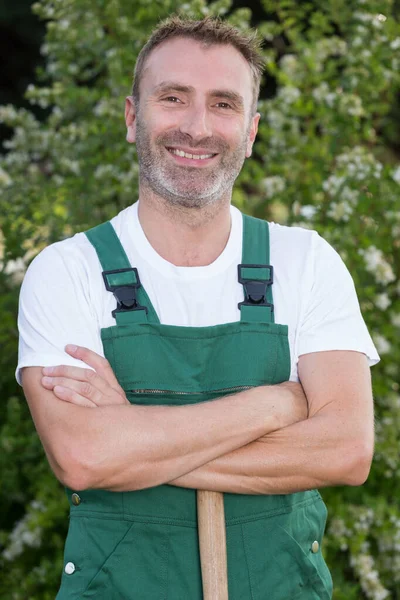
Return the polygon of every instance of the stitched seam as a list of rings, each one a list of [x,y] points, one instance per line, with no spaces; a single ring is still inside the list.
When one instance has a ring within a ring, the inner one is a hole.
[[[111,552],[103,562],[98,570],[87,585],[83,593],[83,597],[87,593],[95,580],[100,574],[103,570],[105,566],[112,558],[115,553],[119,547],[123,542],[133,527],[135,523],[131,523],[127,530],[119,542],[115,546]],[[105,587],[105,583],[104,579],[101,583],[101,587],[103,588]]]
[[[89,510],[86,512],[80,511],[80,514],[75,514],[73,518],[85,518],[102,519],[135,522],[146,524],[162,524],[173,525],[192,528],[198,527],[196,521],[183,520],[183,519],[163,517],[151,517],[139,515],[131,515],[119,513],[107,513],[100,511]]]
[[[322,499],[317,497],[318,496],[313,495],[313,497],[302,500],[297,501],[286,507],[282,507],[268,511],[259,513],[255,513],[244,517],[235,517],[227,520],[226,523],[227,526],[250,522],[260,520],[274,516],[285,514],[292,512],[294,508],[298,508],[304,506],[315,504],[322,501]]]
[[[279,350],[278,350],[275,345],[275,350],[273,358],[272,356],[273,362],[273,367],[271,370],[272,374],[272,380],[275,381],[276,381],[276,377],[277,363]]]
[[[247,334],[248,333],[253,334],[261,334],[265,333],[269,335],[280,336],[287,335],[288,329],[288,325],[278,324],[269,324],[275,327],[279,327],[279,331],[270,331],[266,332],[258,331],[246,331],[224,332],[219,334],[204,336],[206,337],[190,336],[167,335],[162,334],[163,339],[173,339],[193,341],[194,340],[206,340],[225,337]],[[161,337],[160,332],[124,332],[120,330],[125,326],[113,326],[118,328],[119,332],[116,332],[118,339],[127,337],[129,338],[133,336],[135,337],[146,336]],[[104,331],[109,328],[103,328],[102,331]],[[114,339],[114,334],[112,336]]]
[[[168,596],[168,539],[167,534],[165,534],[165,538],[163,546],[164,559],[163,563],[164,567],[163,581],[164,595],[163,600],[167,600]]]
[[[101,511],[90,510],[84,511],[82,509],[77,513],[73,513],[72,518],[99,518],[113,520],[128,521],[130,522],[135,521],[146,524],[166,524],[192,528],[198,527],[196,521],[184,520],[184,519],[164,517],[150,517],[150,515],[145,515],[113,513],[109,513]],[[244,516],[231,518],[226,521],[226,526],[232,526],[255,521],[283,514],[287,514],[300,507],[319,503],[323,501],[316,489],[314,495],[310,498],[303,499],[293,503],[289,506]]]
[[[247,570],[249,585],[251,597],[251,600],[254,600],[254,596],[253,591],[252,584],[250,576],[250,572],[247,554],[245,540],[243,526],[241,526],[241,531],[242,541]]]
[[[109,362],[110,364],[114,366],[113,368],[115,375],[118,381],[117,366],[117,364],[115,360],[115,349],[114,344],[115,338],[114,334],[109,338],[110,342],[110,348],[111,356]],[[104,340],[102,340],[103,350],[104,348]]]

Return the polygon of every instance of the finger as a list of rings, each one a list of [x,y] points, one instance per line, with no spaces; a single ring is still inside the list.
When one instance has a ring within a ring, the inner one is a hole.
[[[91,367],[100,375],[115,389],[122,390],[107,359],[101,356],[95,352],[87,348],[69,344],[65,346],[65,351],[69,354],[85,363]]]
[[[106,395],[112,392],[118,391],[122,396],[123,392],[121,387],[120,390],[116,390],[101,376],[92,369],[63,365],[59,365],[54,367],[44,367],[42,370],[43,375],[54,378],[55,377],[64,378],[68,380],[74,380],[78,382],[82,382],[89,383],[100,392]],[[69,385],[65,386],[69,388]]]
[[[58,366],[44,367],[43,366],[42,373],[47,376],[56,376],[58,377],[62,376],[79,381],[87,381],[90,377],[87,372],[88,371],[95,372],[91,369],[87,369],[82,367],[78,367],[67,365],[56,365]]]
[[[63,377],[42,377],[42,384],[44,388],[54,390],[57,386],[75,393],[80,398],[84,398],[91,401],[95,406],[101,406],[110,404],[110,397],[100,391],[87,382],[83,382]]]
[[[55,386],[53,389],[54,394],[61,400],[83,407],[96,408],[96,404],[87,398],[81,396],[77,393],[70,389],[60,386]]]

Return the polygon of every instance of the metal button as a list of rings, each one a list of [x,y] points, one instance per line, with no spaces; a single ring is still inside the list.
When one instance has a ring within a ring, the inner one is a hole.
[[[319,543],[318,541],[314,541],[312,544],[311,549],[313,553],[317,553],[319,550]]]
[[[65,565],[65,569],[64,570],[67,575],[70,575],[74,573],[75,571],[75,567],[74,563],[70,562],[69,562]]]
[[[81,503],[81,499],[80,497],[77,493],[73,493],[71,497],[71,502],[72,500],[73,505],[77,506]]]

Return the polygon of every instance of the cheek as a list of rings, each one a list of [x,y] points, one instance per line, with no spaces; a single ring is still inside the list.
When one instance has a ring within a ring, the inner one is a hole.
[[[245,139],[247,139],[246,133],[243,129],[242,124],[236,123],[231,120],[222,121],[222,123],[220,119],[214,123],[212,129],[214,137],[219,137],[223,139],[232,147],[242,144]]]
[[[173,128],[178,129],[181,121],[182,117],[178,110],[170,110],[159,108],[158,110],[154,110],[147,117],[146,121],[150,129],[155,132],[160,132],[168,130]]]

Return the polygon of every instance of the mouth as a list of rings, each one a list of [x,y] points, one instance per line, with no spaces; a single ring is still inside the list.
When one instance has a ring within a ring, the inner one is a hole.
[[[166,147],[167,151],[174,157],[177,162],[188,165],[197,166],[208,164],[217,156],[217,153],[207,153],[203,151],[198,151],[198,153],[191,153],[178,148]]]

